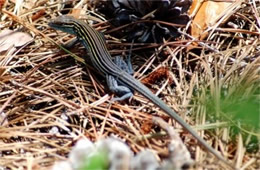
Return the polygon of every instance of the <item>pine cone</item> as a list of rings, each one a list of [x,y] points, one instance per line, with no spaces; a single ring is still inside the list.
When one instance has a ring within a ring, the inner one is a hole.
[[[135,23],[124,29],[124,32],[128,35],[125,35],[127,40],[130,41],[134,40],[140,42],[162,42],[162,38],[174,37],[178,37],[177,27],[170,26],[155,21],[162,21],[171,23],[178,24],[185,26],[190,19],[186,13],[189,8],[191,4],[191,0],[101,0],[97,5],[96,9],[107,17],[107,19],[111,20],[111,24],[117,27],[126,24]],[[123,38],[118,36],[118,31],[116,37]],[[123,33],[123,30],[120,32]]]

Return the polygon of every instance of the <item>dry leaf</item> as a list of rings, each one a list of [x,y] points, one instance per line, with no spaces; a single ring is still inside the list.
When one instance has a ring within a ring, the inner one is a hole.
[[[4,5],[6,0],[0,0],[0,11],[2,9]]]
[[[32,17],[32,21],[34,21],[38,19],[43,16],[44,16],[45,12],[46,12],[45,9],[42,9],[38,11],[33,15],[32,15],[31,19]]]
[[[169,71],[167,67],[161,67],[159,68],[151,73],[150,72],[149,76],[141,80],[142,83],[147,85],[152,84],[153,84],[157,81],[162,79],[163,78],[169,78],[169,84],[171,85],[173,82],[173,80],[171,76],[170,75]]]
[[[76,8],[72,9],[70,15],[74,16],[76,18],[80,18],[81,14],[83,10],[79,8],[74,9]]]
[[[144,134],[146,134],[150,133],[152,129],[153,123],[150,119],[149,121],[143,121],[142,126],[141,124],[141,129]]]
[[[193,37],[198,38],[201,40],[203,40],[208,34],[208,32],[204,32],[207,28],[208,27],[214,25],[222,12],[226,10],[233,2],[226,2],[208,1],[202,2],[199,0],[194,0],[190,11],[190,14],[194,12],[194,10],[198,10],[194,18],[193,22],[191,26],[191,34]]]
[[[28,34],[23,32],[19,32],[10,30],[3,30],[0,34],[0,53],[4,51],[6,51],[12,47],[19,47],[30,43],[34,39]]]

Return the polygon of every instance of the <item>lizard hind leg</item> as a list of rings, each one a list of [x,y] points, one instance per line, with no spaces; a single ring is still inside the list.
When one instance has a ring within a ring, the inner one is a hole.
[[[133,95],[133,91],[132,93],[131,89],[126,86],[120,85],[118,85],[118,81],[115,79],[116,78],[110,75],[107,75],[106,78],[108,87],[110,91],[114,93],[118,96],[119,96],[121,97],[116,97],[111,100],[114,101],[122,101],[126,99],[131,98]]]
[[[111,92],[115,93],[118,97],[113,98],[112,101],[122,101],[126,99],[130,98],[133,96],[133,92],[130,88],[123,84],[118,81],[115,77],[111,75],[107,75],[106,78],[107,83],[108,87],[109,88]],[[113,62],[123,70],[128,73],[128,74],[133,75],[134,72],[132,68],[131,59],[129,55],[126,61],[125,61],[119,56],[115,56],[117,57],[113,58]]]

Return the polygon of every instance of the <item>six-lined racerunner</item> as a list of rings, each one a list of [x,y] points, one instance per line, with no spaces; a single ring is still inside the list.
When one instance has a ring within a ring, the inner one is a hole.
[[[125,62],[121,65],[113,61],[111,56],[107,49],[105,40],[101,34],[86,23],[82,21],[71,16],[60,16],[55,19],[49,22],[49,27],[66,32],[77,36],[78,40],[83,44],[90,54],[91,60],[94,66],[107,80],[108,85],[109,89],[118,94],[123,94],[123,98],[122,96],[119,100],[127,98],[131,96],[133,90],[136,91],[144,96],[156,105],[175,120],[196,139],[199,143],[220,160],[232,167],[217,151],[207,144],[205,140],[200,137],[182,118],[168,106],[159,98],[155,95],[145,86],[129,74],[129,70],[125,68]]]

